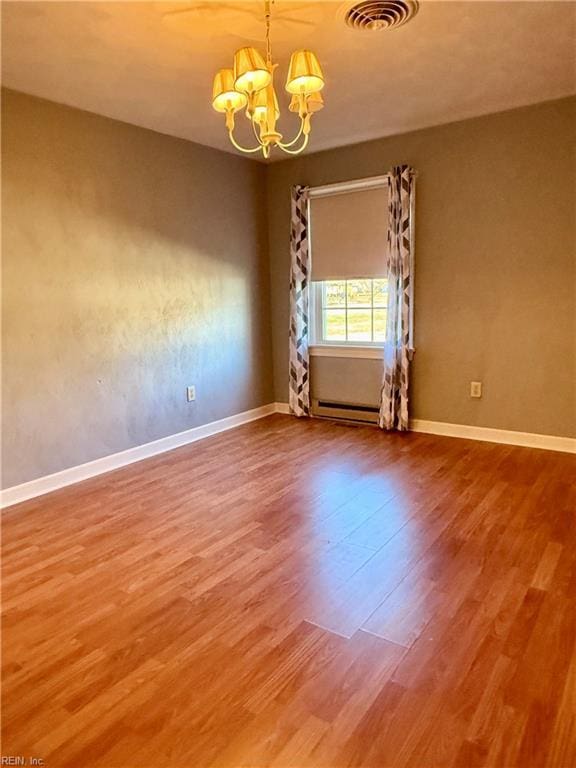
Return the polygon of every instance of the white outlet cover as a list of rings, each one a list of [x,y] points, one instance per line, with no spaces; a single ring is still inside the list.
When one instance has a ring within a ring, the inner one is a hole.
[[[482,382],[472,381],[470,384],[470,396],[473,398],[482,398]]]

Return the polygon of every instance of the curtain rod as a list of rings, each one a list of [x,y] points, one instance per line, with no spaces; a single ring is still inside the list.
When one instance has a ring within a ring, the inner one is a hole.
[[[309,188],[309,198],[330,196],[347,193],[355,191],[362,191],[386,186],[390,177],[389,173],[383,175],[341,182]],[[418,174],[414,172],[412,174],[415,178]]]

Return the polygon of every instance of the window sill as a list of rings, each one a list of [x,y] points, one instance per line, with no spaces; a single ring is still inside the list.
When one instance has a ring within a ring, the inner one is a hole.
[[[328,344],[316,345],[310,346],[309,351],[311,356],[316,357],[345,358],[374,359],[382,360],[383,356],[383,346],[361,346]]]

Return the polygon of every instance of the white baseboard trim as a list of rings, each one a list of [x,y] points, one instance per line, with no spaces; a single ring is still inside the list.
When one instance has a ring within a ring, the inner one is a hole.
[[[275,413],[289,414],[288,403],[276,402],[172,435],[120,452],[15,486],[0,491],[0,507],[5,508],[96,476],[197,441]],[[411,423],[411,429],[416,432],[520,446],[572,453],[576,453],[576,439],[554,436],[414,419]]]
[[[271,403],[266,405],[178,433],[79,465],[0,491],[0,506],[4,508],[45,494],[64,487],[157,455],[228,430],[278,412],[277,403]]]
[[[429,434],[520,446],[570,453],[576,453],[576,439],[571,438],[490,428],[456,424],[418,419],[412,419],[409,426],[412,431]],[[275,403],[277,413],[289,413],[288,403]]]
[[[455,424],[417,419],[413,419],[410,423],[411,430],[416,432],[497,443],[571,453],[576,453],[576,439],[565,437],[490,428]]]

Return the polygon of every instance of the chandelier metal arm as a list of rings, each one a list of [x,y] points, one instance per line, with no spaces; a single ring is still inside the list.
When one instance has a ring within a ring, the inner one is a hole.
[[[283,151],[288,154],[294,155],[298,154],[303,151],[306,147],[308,143],[309,139],[309,134],[306,134],[303,142],[298,149],[293,150],[286,147],[290,147],[293,142],[290,142],[290,144],[283,144],[279,143],[277,144],[281,149]]]
[[[254,135],[260,147],[263,147],[264,145],[260,138],[256,124],[254,120],[250,120],[253,130]]]
[[[296,135],[291,141],[286,143],[278,142],[278,146],[279,146],[283,149],[289,148],[296,144],[302,135],[304,128],[304,120],[305,119],[301,118],[300,126],[299,130]]]
[[[240,151],[247,153],[252,153],[257,152],[262,150],[262,144],[258,144],[255,148],[246,148],[240,145],[235,139],[233,135],[233,129],[228,131],[229,138],[234,147]]]

